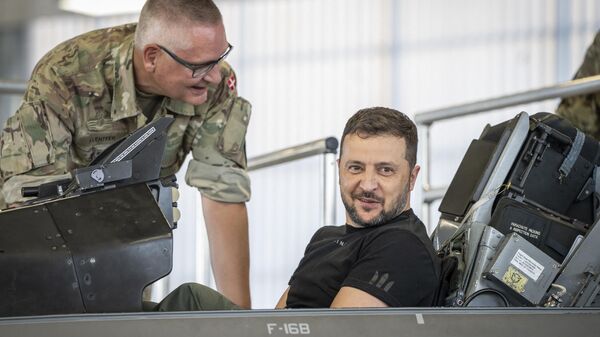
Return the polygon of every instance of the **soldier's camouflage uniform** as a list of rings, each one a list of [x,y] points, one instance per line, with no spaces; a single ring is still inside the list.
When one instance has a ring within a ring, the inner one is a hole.
[[[93,31],[61,43],[41,59],[34,70],[21,106],[15,114],[7,120],[1,136],[0,170],[3,181],[2,194],[8,204],[21,201],[20,188],[68,177],[72,169],[86,165],[113,142],[145,125],[147,120],[136,103],[132,56],[135,24],[121,26]],[[233,70],[224,61],[221,68],[222,81],[217,86],[209,86],[207,103],[195,106],[165,97],[158,106],[154,119],[168,114],[175,118],[168,132],[168,139],[162,163],[161,177],[176,173],[191,150],[192,156],[185,179],[188,184],[196,187],[206,196],[214,200],[228,202],[244,202],[250,199],[250,183],[246,170],[245,136],[251,112],[250,103],[237,95]]]
[[[589,135],[593,136],[596,140],[600,140],[600,92],[576,96],[563,99],[557,109],[556,113],[568,119],[573,125]],[[583,62],[576,74],[575,73],[574,79],[592,76],[600,74],[600,30],[596,35],[593,42],[589,47],[587,51]]]

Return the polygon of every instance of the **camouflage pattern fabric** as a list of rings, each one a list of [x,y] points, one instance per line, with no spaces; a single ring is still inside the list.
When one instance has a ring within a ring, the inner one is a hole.
[[[20,192],[21,187],[30,186],[63,178],[74,168],[86,166],[109,145],[146,124],[147,120],[137,105],[133,71],[133,41],[136,24],[126,25],[93,31],[61,43],[42,58],[35,67],[21,106],[6,122],[0,140],[0,171],[3,181],[2,194],[8,204],[23,201]],[[178,171],[189,153],[193,156],[186,174],[186,182],[211,199],[226,202],[244,202],[250,199],[250,182],[246,170],[245,136],[251,113],[251,104],[237,95],[234,71],[224,61],[221,68],[222,81],[218,85],[209,87],[207,103],[195,106],[165,97],[157,107],[154,119],[167,115],[174,116],[174,122],[168,131],[168,139],[162,163],[161,176],[168,176]]]
[[[573,125],[589,135],[593,136],[596,140],[600,140],[600,92],[590,94],[570,97],[562,100],[557,109],[556,113],[570,121]],[[593,42],[589,47],[587,51],[583,62],[579,69],[575,74],[574,79],[583,78],[600,74],[600,30],[596,35]]]

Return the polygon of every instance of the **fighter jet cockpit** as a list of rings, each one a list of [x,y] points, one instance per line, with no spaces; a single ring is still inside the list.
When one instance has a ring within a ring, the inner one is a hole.
[[[549,113],[529,114],[522,112],[512,119],[494,126],[487,125],[478,139],[472,141],[440,205],[441,218],[434,234],[434,245],[445,259],[446,271],[444,305],[465,307],[600,307],[599,289],[600,255],[600,229],[597,224],[600,219],[600,144],[570,125],[567,121]]]

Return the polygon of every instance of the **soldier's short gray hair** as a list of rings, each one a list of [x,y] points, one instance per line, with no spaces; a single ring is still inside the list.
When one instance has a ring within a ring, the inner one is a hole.
[[[218,8],[212,0],[147,0],[141,11],[135,36],[135,44],[136,48],[141,49],[146,45],[152,43],[163,44],[172,48],[180,48],[184,49],[188,47],[181,44],[188,43],[178,38],[177,30],[189,24],[202,24],[213,25],[222,22],[222,17]]]

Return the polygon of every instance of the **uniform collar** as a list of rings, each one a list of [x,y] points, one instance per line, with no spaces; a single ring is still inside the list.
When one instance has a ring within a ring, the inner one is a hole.
[[[165,106],[168,110],[181,115],[188,116],[196,116],[196,110],[199,109],[205,108],[205,103],[198,106],[193,105],[179,100],[175,100],[165,96]]]

